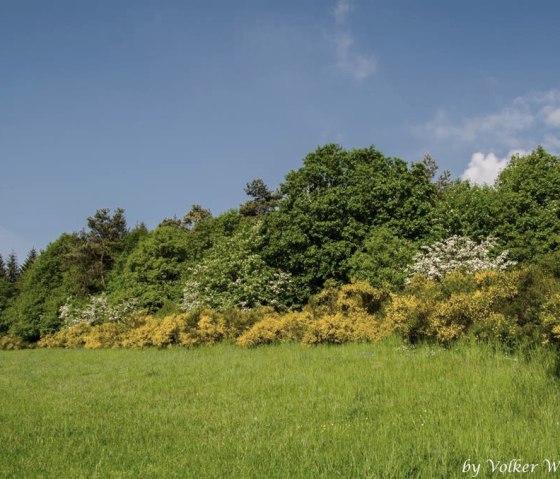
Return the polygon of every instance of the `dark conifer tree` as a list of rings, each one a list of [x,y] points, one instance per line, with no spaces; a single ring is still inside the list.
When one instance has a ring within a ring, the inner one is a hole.
[[[7,271],[5,263],[3,258],[1,254],[0,256],[0,279],[5,278],[7,279]]]
[[[8,257],[6,268],[7,270],[7,277],[10,282],[14,283],[18,279],[20,271],[17,260],[16,252],[12,252]]]
[[[29,252],[25,260],[20,269],[20,274],[22,274],[30,268],[33,264],[37,258],[38,254],[35,248],[32,248]]]

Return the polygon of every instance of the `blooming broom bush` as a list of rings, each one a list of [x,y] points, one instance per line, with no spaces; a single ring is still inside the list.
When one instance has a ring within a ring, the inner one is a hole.
[[[129,315],[125,321],[87,322],[83,321],[43,338],[38,343],[39,347],[131,348],[184,346],[189,347],[214,344],[225,341],[234,341],[241,346],[248,347],[292,341],[312,345],[324,343],[337,344],[355,341],[376,341],[395,333],[411,343],[425,340],[448,344],[464,336],[486,341],[497,341],[511,347],[544,343],[560,345],[560,289],[558,283],[554,288],[533,275],[530,269],[511,271],[483,271],[472,274],[455,271],[438,281],[416,276],[403,293],[392,293],[388,296],[366,284],[356,283],[340,287],[330,284],[314,298],[304,310],[280,313],[271,308],[244,310],[235,309],[224,311],[201,308],[189,313],[166,316],[162,319],[140,313]],[[527,305],[537,309],[529,314]]]
[[[246,347],[251,347],[260,345],[294,341],[301,341],[312,321],[312,315],[308,312],[292,312],[282,315],[270,315],[258,322],[251,328],[237,339],[237,344]]]
[[[541,318],[544,329],[544,342],[548,344],[549,343],[560,345],[560,292],[549,299],[545,304],[541,313]]]
[[[303,344],[341,344],[349,342],[355,342],[374,341],[380,339],[380,334],[379,323],[376,317],[371,315],[356,312],[349,314],[338,313],[334,315],[328,315],[315,320],[310,323],[305,334],[302,339]]]

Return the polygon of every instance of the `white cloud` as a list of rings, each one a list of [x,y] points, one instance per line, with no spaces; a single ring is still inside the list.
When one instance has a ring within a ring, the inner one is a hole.
[[[500,158],[493,153],[485,154],[481,152],[477,152],[473,154],[467,168],[463,173],[462,178],[476,184],[483,184],[492,185],[500,172],[507,166],[512,156],[517,155],[525,155],[529,152],[522,150],[512,150],[505,157]]]
[[[441,110],[436,113],[434,119],[417,128],[418,132],[439,141],[457,141],[466,145],[470,144],[486,150],[501,150],[532,148],[539,144],[549,148],[555,147],[554,141],[549,142],[560,135],[560,90],[552,90],[545,92],[533,93],[515,98],[508,104],[498,111],[453,120],[445,110]]]
[[[334,17],[336,26],[334,38],[336,60],[336,64],[339,71],[359,81],[363,80],[375,73],[377,69],[377,65],[373,55],[359,52],[356,47],[354,37],[347,24],[348,13],[354,8],[350,0],[339,0],[334,9]]]

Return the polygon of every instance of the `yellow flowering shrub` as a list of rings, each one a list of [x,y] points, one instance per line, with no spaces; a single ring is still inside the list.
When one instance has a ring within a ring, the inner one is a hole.
[[[522,339],[524,333],[523,328],[519,326],[516,319],[500,313],[493,312],[483,321],[473,324],[471,331],[474,337],[480,340],[489,341],[493,341],[497,340],[504,344],[513,345]]]
[[[431,335],[431,325],[430,323],[432,311],[434,306],[433,302],[413,295],[407,294],[399,295],[395,294],[391,294],[391,301],[387,306],[385,310],[385,316],[380,328],[380,332],[382,337],[397,333],[410,342],[416,342]]]
[[[154,347],[162,348],[171,346],[178,343],[180,334],[184,330],[186,325],[185,318],[180,315],[167,316],[162,319],[158,319],[151,316],[147,316],[142,324],[128,331],[123,340],[123,347],[135,348]]]
[[[546,302],[540,316],[543,328],[543,342],[545,343],[560,344],[560,294],[556,294]]]
[[[245,310],[239,309],[230,309],[220,313],[222,320],[226,339],[235,339],[251,328],[255,324],[262,319],[275,314],[273,307],[260,307]]]
[[[91,331],[92,326],[83,322],[76,325],[45,336],[37,343],[38,347],[47,348],[70,348],[83,347],[85,343],[85,336]]]
[[[31,346],[27,343],[21,338],[16,336],[11,336],[0,336],[0,350],[16,350],[25,349]]]
[[[280,316],[278,315],[271,315],[256,323],[247,331],[237,339],[237,344],[246,347],[250,347],[264,344],[268,344],[291,341],[301,341],[313,320],[310,312],[291,312]]]
[[[492,313],[490,308],[491,304],[490,298],[478,290],[473,293],[469,294],[460,293],[452,295],[449,299],[440,302],[436,304],[430,316],[430,322],[429,335],[433,335],[439,342],[446,343],[457,339],[468,330],[473,323],[485,321]]]
[[[388,298],[388,294],[382,291],[372,287],[369,283],[362,281],[344,285],[340,289],[337,295],[336,306],[337,311],[343,313],[364,312],[370,314],[377,312],[381,307],[384,301]]]
[[[328,315],[311,322],[301,341],[305,344],[339,344],[356,341],[371,341],[379,339],[379,332],[378,323],[373,316],[365,314],[356,313],[347,315],[340,313],[333,315]]]
[[[324,289],[316,295],[310,299],[309,303],[306,309],[310,311],[314,317],[320,317],[328,315],[334,315],[337,313],[349,314],[355,312],[364,312],[370,314],[377,312],[381,307],[384,301],[388,299],[388,294],[371,286],[370,284],[364,281],[360,281],[344,285],[338,288],[334,282],[327,282]]]
[[[560,344],[560,289],[558,284],[541,278],[529,268],[516,271],[481,271],[471,274],[454,271],[438,281],[414,276],[403,293],[385,293],[361,281],[339,287],[333,282],[328,282],[323,290],[311,299],[302,312],[276,313],[270,308],[257,308],[249,310],[232,309],[220,312],[209,309],[197,309],[181,315],[169,315],[160,319],[140,313],[128,317],[125,323],[109,322],[94,325],[81,323],[43,337],[37,345],[41,347],[131,348],[209,345],[225,341],[233,341],[245,347],[291,341],[313,344],[328,343],[338,344],[353,341],[375,341],[395,333],[413,343],[425,339],[447,344],[467,334],[476,339],[488,341],[497,340],[509,346],[542,342]],[[15,338],[2,337],[0,341],[0,348],[16,348],[26,346]]]
[[[87,332],[83,334],[84,347],[88,349],[105,349],[112,348],[114,349],[122,347],[122,342],[123,336],[127,329],[125,325],[116,323],[103,323],[93,327]]]
[[[186,346],[191,346],[205,344],[214,344],[221,341],[226,338],[226,328],[223,316],[220,314],[208,309],[203,309],[199,314],[198,321],[195,327],[182,331],[179,335],[179,344]]]

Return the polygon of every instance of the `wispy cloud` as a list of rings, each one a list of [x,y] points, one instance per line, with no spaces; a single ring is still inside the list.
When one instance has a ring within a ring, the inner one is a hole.
[[[438,141],[458,141],[468,144],[483,145],[487,148],[502,149],[513,149],[533,147],[538,143],[546,147],[554,148],[560,141],[560,90],[551,90],[547,92],[533,93],[518,97],[498,111],[476,116],[452,119],[445,110],[441,110],[436,114],[435,118],[421,126],[420,130],[425,134]]]
[[[356,46],[354,36],[348,24],[348,18],[349,14],[353,9],[353,5],[350,0],[339,0],[336,5],[333,11],[333,15],[335,20],[335,30],[334,39],[336,60],[336,64],[339,71],[359,81],[363,80],[374,74],[377,70],[377,66],[374,55],[360,52]]]
[[[334,9],[334,17],[337,25],[343,25],[345,22],[349,13],[352,9],[352,5],[350,0],[339,0],[336,5]]]

